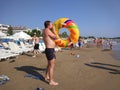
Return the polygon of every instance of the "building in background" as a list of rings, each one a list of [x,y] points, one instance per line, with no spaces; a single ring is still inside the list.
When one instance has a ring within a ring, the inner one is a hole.
[[[16,33],[23,31],[23,32],[26,31],[27,32],[33,30],[24,26],[12,26],[13,30],[13,34]]]
[[[7,33],[8,29],[10,26],[11,25],[0,24],[0,31],[4,33]]]
[[[23,31],[29,31],[33,30],[24,26],[12,26],[13,32],[13,34],[16,33]],[[10,26],[11,25],[0,24],[0,31],[2,31],[2,32],[7,34],[8,29]]]

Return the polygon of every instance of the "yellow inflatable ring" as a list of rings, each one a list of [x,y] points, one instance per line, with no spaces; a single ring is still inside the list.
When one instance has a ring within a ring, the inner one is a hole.
[[[79,31],[78,27],[73,20],[71,20],[68,18],[61,18],[57,20],[54,22],[54,23],[56,34],[58,39],[59,38],[61,39],[55,40],[56,45],[60,47],[68,47],[70,42],[74,43],[78,42],[79,35]],[[62,28],[67,28],[69,30],[70,34],[69,38],[64,40],[65,39],[62,39],[60,38],[58,34],[59,34],[59,30]]]

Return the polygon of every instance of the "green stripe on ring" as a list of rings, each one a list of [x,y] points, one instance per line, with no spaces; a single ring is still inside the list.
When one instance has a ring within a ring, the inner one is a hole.
[[[78,26],[67,26],[69,27],[65,27],[68,28],[78,28]]]

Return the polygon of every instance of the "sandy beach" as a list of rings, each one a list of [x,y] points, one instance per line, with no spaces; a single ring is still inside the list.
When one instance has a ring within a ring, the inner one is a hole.
[[[120,61],[115,59],[112,55],[112,51],[102,50],[99,48],[84,48],[80,50],[75,49],[73,52],[76,55],[71,55],[71,50],[64,50],[61,52],[56,52],[56,55],[57,57],[55,69],[54,76],[55,81],[59,82],[59,85],[57,86],[51,86],[47,84],[44,80],[44,76],[47,63],[47,61],[45,55],[46,54],[39,55],[35,58],[32,57],[32,53],[28,53],[23,55],[18,56],[15,60],[14,58],[9,60],[1,61],[0,64],[0,74],[2,74],[7,75],[10,79],[10,81],[6,82],[7,83],[0,86],[0,90],[36,90],[36,88],[44,88],[44,90],[120,90]],[[30,74],[40,77],[41,78],[40,80],[35,78],[25,76]],[[76,56],[79,55],[79,57]]]

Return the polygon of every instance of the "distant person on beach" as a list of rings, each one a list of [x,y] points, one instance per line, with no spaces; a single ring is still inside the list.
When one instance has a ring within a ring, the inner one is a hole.
[[[74,47],[74,45],[71,41],[70,48],[72,51]]]
[[[98,42],[98,38],[95,38],[94,41],[94,46],[96,46],[97,48]]]
[[[34,35],[32,39],[34,43],[34,46],[33,57],[37,57],[35,56],[39,53],[38,49],[39,51],[39,39],[36,35],[36,33],[34,33]]]
[[[103,38],[101,40],[101,47],[104,48],[104,42],[105,42]]]
[[[71,51],[70,54],[72,55],[76,55],[73,53],[74,47],[74,45],[72,41],[67,45],[70,46]]]
[[[46,47],[45,51],[46,57],[48,61],[48,64],[46,72],[45,79],[49,84],[50,85],[58,85],[58,83],[53,80],[53,76],[55,64],[55,60],[56,58],[55,54],[55,50],[54,50],[56,45],[54,41],[54,40],[58,38],[56,37],[55,32],[53,27],[53,23],[52,25],[51,21],[45,21],[44,23],[45,29],[43,31],[43,39]]]
[[[113,46],[111,41],[107,39],[106,41],[106,45],[108,49],[112,50],[112,48]]]
[[[96,46],[98,48],[103,48],[104,44],[104,39],[102,38],[103,39],[97,38],[95,38],[94,41],[94,46]]]
[[[102,45],[102,41],[99,37],[97,43],[97,48],[100,48]]]
[[[113,46],[111,41],[109,41],[109,46],[112,51],[112,46]]]
[[[78,45],[80,50],[81,49],[83,44],[83,42],[81,38],[78,40]]]

